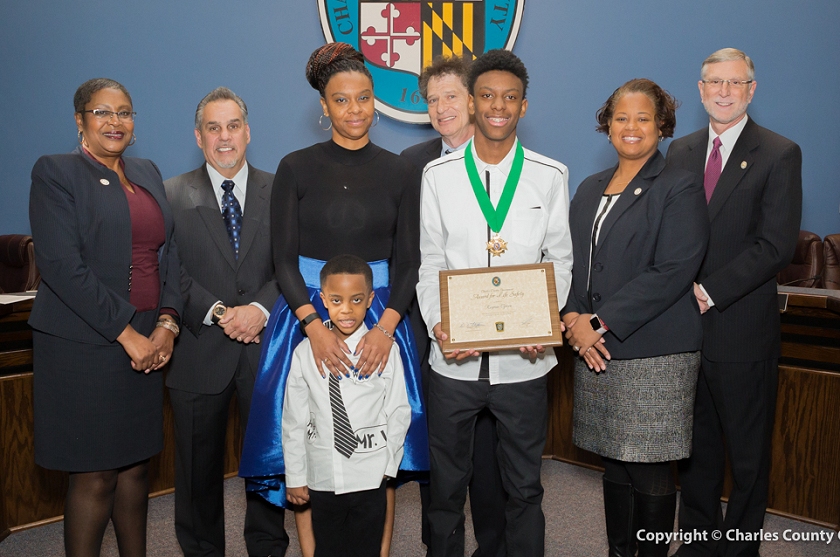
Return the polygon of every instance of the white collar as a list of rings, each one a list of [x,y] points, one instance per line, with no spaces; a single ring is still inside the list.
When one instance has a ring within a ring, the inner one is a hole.
[[[457,147],[452,147],[448,145],[445,139],[441,138],[441,156],[445,156],[447,154],[460,151],[466,148],[472,138],[470,137],[460,145]]]
[[[234,190],[244,193],[246,190],[248,175],[248,166],[247,161],[240,170],[230,179],[234,182],[235,186]],[[222,182],[229,179],[223,176],[212,166],[208,163],[206,163],[206,167],[212,185],[215,191],[221,189]],[[237,198],[241,198],[238,194]]]
[[[504,158],[499,163],[494,165],[487,163],[480,159],[476,151],[474,141],[471,142],[471,148],[474,159],[476,165],[476,169],[479,174],[486,170],[494,168],[498,169],[503,175],[507,176],[511,170],[517,146],[519,142],[517,137],[515,139],[514,144]]]
[[[714,138],[719,137],[722,145],[727,154],[731,154],[735,144],[747,123],[748,119],[748,115],[746,115],[736,124],[728,129],[718,136],[709,124],[709,139],[707,147],[707,152],[710,152],[713,148]]]
[[[351,350],[355,350],[356,345],[360,342],[362,338],[369,330],[363,321],[360,326],[344,341]]]

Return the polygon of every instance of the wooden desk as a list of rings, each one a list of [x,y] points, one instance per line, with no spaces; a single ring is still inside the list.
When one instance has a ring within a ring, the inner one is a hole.
[[[31,332],[27,323],[32,300],[0,307],[0,541],[14,531],[62,519],[67,483],[67,473],[47,470],[36,465],[34,461],[32,395],[32,351]],[[174,471],[175,453],[173,420],[167,392],[164,392],[164,450],[150,462],[150,490],[153,496],[171,492],[174,486]],[[229,413],[225,465],[225,474],[235,474],[238,468],[241,440],[237,402],[234,397]]]
[[[778,395],[772,445],[772,459],[768,511],[837,530],[840,526],[840,291],[815,289],[780,287],[778,292],[787,294],[787,309],[782,314],[782,357],[780,361]],[[572,445],[573,368],[575,355],[568,346],[558,350],[559,365],[549,375],[549,418],[547,443],[544,453],[555,459],[593,468],[601,468],[600,457]],[[732,481],[727,476],[725,495]]]

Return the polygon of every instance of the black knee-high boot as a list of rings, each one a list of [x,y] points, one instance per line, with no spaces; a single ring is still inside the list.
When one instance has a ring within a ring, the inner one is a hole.
[[[674,528],[674,521],[676,506],[676,492],[665,495],[648,495],[635,490],[634,497],[635,503],[636,523],[639,530],[644,530],[645,534],[652,533],[672,533]],[[664,541],[657,543],[653,541],[639,541],[638,546],[639,550],[638,557],[667,557],[670,543]]]
[[[607,536],[609,545],[609,557],[634,557],[636,550],[636,543],[634,523],[634,488],[628,484],[618,484],[603,477],[604,508],[605,512]]]

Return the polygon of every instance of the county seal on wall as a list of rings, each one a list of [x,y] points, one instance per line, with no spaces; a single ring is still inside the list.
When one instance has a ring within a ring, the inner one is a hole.
[[[374,80],[377,109],[384,114],[400,121],[412,123],[429,123],[426,105],[419,93],[417,79],[423,68],[430,64],[435,56],[455,54],[464,57],[474,58],[491,49],[503,48],[511,50],[519,32],[525,0],[461,0],[422,2],[408,0],[387,2],[372,0],[318,0],[321,25],[327,42],[345,42],[351,44],[364,55]]]

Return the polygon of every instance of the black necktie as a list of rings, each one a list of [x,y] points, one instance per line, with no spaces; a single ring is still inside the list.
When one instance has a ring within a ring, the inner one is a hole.
[[[357,446],[357,441],[350,424],[348,416],[343,401],[339,381],[334,375],[329,374],[329,389],[332,414],[334,441],[335,449],[341,454],[349,459]]]
[[[221,185],[224,191],[222,198],[222,215],[225,221],[226,226],[229,238],[234,251],[234,257],[238,260],[240,244],[240,232],[242,224],[242,213],[240,204],[233,192],[234,184],[233,180],[224,180]]]

